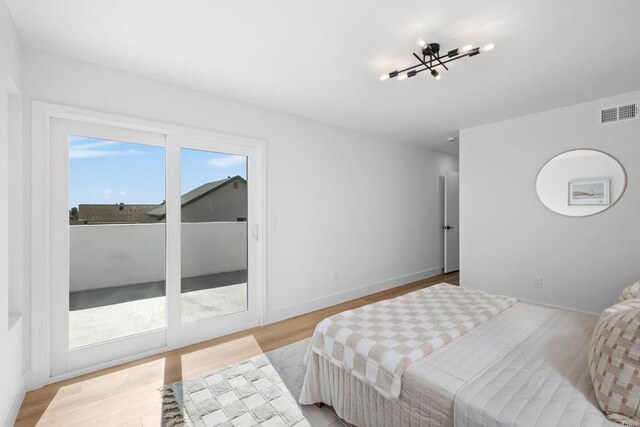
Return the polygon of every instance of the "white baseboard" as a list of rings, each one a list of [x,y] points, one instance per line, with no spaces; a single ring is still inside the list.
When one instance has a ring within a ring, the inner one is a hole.
[[[442,274],[443,270],[442,266],[406,275],[393,278],[346,291],[312,299],[299,303],[267,311],[266,320],[265,324],[273,323],[282,320],[321,309],[347,301],[365,296],[373,293],[382,291],[406,284],[436,276]]]
[[[21,406],[25,396],[26,390],[26,379],[25,375],[23,375],[17,385],[12,395],[10,406],[7,409],[2,420],[2,426],[13,426],[18,415]]]
[[[526,299],[520,298],[519,299],[518,297],[519,301],[532,304],[539,305],[551,308],[560,309],[574,312],[586,314],[599,316],[601,313],[595,313],[568,307],[560,306],[547,303],[543,302]]]

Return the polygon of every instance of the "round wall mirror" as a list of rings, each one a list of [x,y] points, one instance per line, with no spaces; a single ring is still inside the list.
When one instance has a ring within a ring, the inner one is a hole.
[[[618,160],[608,154],[601,151],[590,149],[578,149],[562,153],[549,160],[542,168],[538,174],[536,184],[537,194],[543,204],[552,211],[562,215],[574,217],[590,216],[601,212],[613,206],[624,193],[626,186],[626,174],[624,168]]]

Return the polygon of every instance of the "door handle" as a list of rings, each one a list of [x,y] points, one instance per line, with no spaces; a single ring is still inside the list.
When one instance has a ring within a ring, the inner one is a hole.
[[[441,227],[445,230],[449,230],[455,228],[454,226],[444,225],[446,226]]]
[[[258,225],[257,225],[253,227],[252,232],[252,236],[255,241],[258,241],[259,239]]]

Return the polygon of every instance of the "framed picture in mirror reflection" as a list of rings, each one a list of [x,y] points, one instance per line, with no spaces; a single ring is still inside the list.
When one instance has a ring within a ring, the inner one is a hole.
[[[568,204],[571,206],[608,206],[610,203],[610,190],[609,192],[610,183],[609,179],[593,179],[589,180],[574,180],[569,182],[569,197]]]

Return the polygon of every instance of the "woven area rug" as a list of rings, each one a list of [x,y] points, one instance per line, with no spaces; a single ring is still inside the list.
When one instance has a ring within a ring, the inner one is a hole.
[[[199,378],[171,384],[163,389],[163,425],[167,427],[252,426],[340,426],[347,425],[338,418],[330,407],[317,408],[313,405],[301,405],[297,403],[304,377],[306,366],[303,360],[309,340],[306,339],[233,365],[222,368]]]

